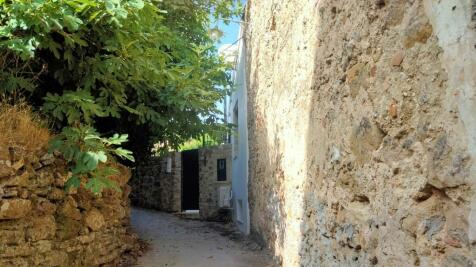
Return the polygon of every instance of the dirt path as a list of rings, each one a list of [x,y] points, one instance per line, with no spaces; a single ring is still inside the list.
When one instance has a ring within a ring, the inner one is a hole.
[[[134,229],[142,239],[150,243],[150,249],[139,259],[138,266],[149,267],[264,267],[272,266],[269,255],[255,244],[245,239],[230,227],[222,224],[182,219],[170,214],[142,209],[133,209],[132,214],[132,224]]]

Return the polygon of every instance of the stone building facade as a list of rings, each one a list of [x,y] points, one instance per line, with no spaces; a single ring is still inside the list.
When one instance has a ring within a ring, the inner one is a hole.
[[[206,219],[222,219],[221,217],[227,215],[227,209],[230,208],[231,188],[231,145],[224,145],[214,147],[199,149],[199,185],[200,192],[199,196],[200,217]],[[225,160],[226,175],[225,179],[219,180],[217,171],[219,167],[219,160]],[[228,203],[220,203],[220,201],[226,202]]]
[[[137,167],[134,177],[130,183],[132,187],[131,200],[133,205],[170,212],[182,212],[182,179],[183,175],[182,164],[182,153],[178,152],[173,152],[166,156],[159,158],[154,157]],[[230,205],[221,202],[226,201],[230,199],[231,182],[231,146],[228,144],[218,146],[202,148],[198,150],[198,167],[199,213],[201,218],[208,220],[220,219],[222,215],[228,211]],[[222,162],[226,168],[225,179],[220,182],[217,171],[219,162]]]
[[[246,14],[246,26],[249,147],[249,183],[251,232],[271,247],[282,266],[474,266],[476,259],[476,115],[476,35],[473,0],[365,0],[361,1],[339,0],[332,1],[302,0],[277,1],[269,0],[249,0]]]

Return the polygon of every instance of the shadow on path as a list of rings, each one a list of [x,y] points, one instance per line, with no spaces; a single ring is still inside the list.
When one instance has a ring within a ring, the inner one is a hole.
[[[138,266],[149,267],[224,267],[268,267],[272,266],[269,253],[238,233],[233,226],[217,223],[182,219],[170,214],[145,209],[133,208],[131,216],[131,220],[134,231],[144,240],[150,244],[149,250],[138,260]]]

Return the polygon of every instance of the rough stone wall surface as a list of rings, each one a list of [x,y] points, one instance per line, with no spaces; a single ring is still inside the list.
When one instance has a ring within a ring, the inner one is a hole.
[[[44,152],[37,155],[31,154],[25,155],[12,149],[9,157],[0,157],[0,266],[5,267],[47,266],[117,266],[121,254],[133,248],[137,238],[128,231],[129,223],[129,204],[128,195],[131,188],[126,184],[130,176],[129,169],[119,165],[120,174],[111,178],[120,185],[122,192],[118,192],[111,189],[103,191],[101,198],[83,189],[79,189],[66,193],[63,188],[68,176],[66,163],[62,160]]]
[[[161,210],[171,212],[181,212],[181,154],[177,152],[172,152],[168,156],[160,157],[153,157],[136,167],[134,175],[130,183],[132,188],[131,197],[132,204],[136,206]],[[169,173],[167,169],[167,161],[171,161],[171,168]]]
[[[200,189],[199,199],[200,217],[203,219],[220,219],[221,214],[220,213],[221,209],[219,203],[219,188],[223,186],[231,187],[231,145],[228,144],[219,146],[207,148],[203,148],[199,150],[199,191]],[[226,181],[217,181],[217,159],[226,159]]]
[[[160,183],[157,178],[161,172],[162,166],[162,159],[157,158],[153,157],[142,163],[137,165],[133,171],[133,176],[129,183],[131,186],[131,204],[135,206],[149,208],[159,208],[161,204],[159,190],[159,185]]]
[[[252,232],[263,239],[275,252],[277,261],[283,266],[471,266],[476,261],[476,198],[474,193],[476,178],[475,154],[476,150],[476,97],[476,30],[471,25],[472,0],[361,0],[291,0],[287,1],[249,0],[246,14],[247,24],[246,38],[248,67],[249,153],[249,177],[250,211]]]

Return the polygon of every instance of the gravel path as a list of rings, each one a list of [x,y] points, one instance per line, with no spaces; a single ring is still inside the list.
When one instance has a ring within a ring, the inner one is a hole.
[[[272,266],[269,254],[258,246],[237,233],[231,225],[225,225],[217,223],[204,222],[196,220],[186,220],[167,213],[135,208],[132,212],[131,220],[135,232],[139,234],[140,238],[146,241],[150,244],[149,248],[139,260],[137,265],[145,267],[198,267],[270,267]]]

